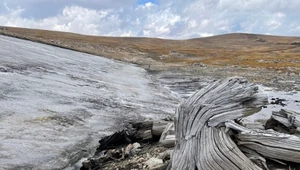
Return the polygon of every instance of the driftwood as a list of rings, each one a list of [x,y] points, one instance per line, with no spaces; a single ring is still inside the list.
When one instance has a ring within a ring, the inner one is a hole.
[[[240,132],[237,136],[239,146],[243,146],[253,150],[267,158],[277,159],[291,162],[300,163],[300,138],[296,136],[277,132],[272,130],[256,130],[248,129],[237,124],[233,122],[226,122],[226,126],[232,129],[234,129]]]
[[[225,128],[219,126],[227,121],[237,119],[259,111],[261,107],[267,101],[265,96],[258,95],[258,87],[252,84],[248,83],[245,78],[230,78],[223,81],[218,81],[202,89],[193,95],[179,106],[176,112],[175,121],[175,130],[176,138],[174,151],[172,157],[172,161],[168,169],[176,170],[181,169],[193,170],[197,169],[202,170],[221,170],[225,169],[238,170],[240,169],[247,170],[261,169],[242,153],[230,137]]]
[[[164,130],[163,131],[160,138],[159,143],[163,146],[167,148],[169,148],[174,147],[175,143],[175,130],[174,123],[168,123]]]
[[[151,131],[153,124],[153,122],[149,121],[143,121],[141,122],[131,122],[132,127],[136,129],[137,131],[135,135],[134,136],[136,139],[136,141],[140,141],[147,142],[152,141],[152,135]]]
[[[152,131],[152,133],[154,141],[158,141],[164,130],[169,122],[170,121],[159,121],[157,122],[153,122]]]
[[[143,132],[142,137],[142,141],[145,142],[152,141],[153,137],[152,139],[152,134],[151,130],[147,130]]]
[[[103,138],[99,141],[99,145],[96,151],[95,155],[96,155],[100,154],[103,150],[112,149],[117,147],[120,146],[136,142],[147,142],[152,140],[152,135],[151,131],[153,124],[153,122],[149,121],[144,121],[142,122],[130,122],[124,130],[115,133],[111,135],[107,136]]]
[[[239,149],[253,162],[261,167],[262,167],[267,170],[269,169],[267,163],[266,159],[260,155],[260,154],[255,151],[245,147],[241,146],[239,146]],[[278,160],[273,160],[276,161]]]
[[[289,128],[293,127],[298,128],[296,127],[300,127],[300,113],[297,112],[284,109],[282,109],[278,112],[273,112],[272,114],[272,118],[276,120],[284,125]]]

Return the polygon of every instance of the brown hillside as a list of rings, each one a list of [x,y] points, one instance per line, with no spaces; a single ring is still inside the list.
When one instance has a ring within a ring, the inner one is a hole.
[[[300,37],[287,37],[263,35],[237,33],[233,34],[228,34],[210,37],[185,40],[169,40],[154,38],[118,37],[89,36],[71,33],[21,28],[7,27],[7,29],[1,29],[0,34],[12,36],[53,45],[84,52],[139,64],[142,65],[179,65],[183,66],[190,65],[194,63],[202,63],[210,65],[227,66],[236,65],[248,67],[258,67],[283,70],[289,69],[295,72],[300,72]]]

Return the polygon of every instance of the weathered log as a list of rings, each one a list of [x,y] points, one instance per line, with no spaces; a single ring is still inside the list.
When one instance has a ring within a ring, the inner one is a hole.
[[[128,144],[131,143],[136,140],[134,136],[136,132],[132,131],[130,131],[127,129],[122,131],[121,131],[105,137],[99,141],[99,145],[96,151],[95,155],[98,155],[101,151],[109,149],[116,148],[116,147],[124,144]]]
[[[147,130],[151,129],[153,125],[153,121],[141,121],[139,122],[129,122],[130,125],[132,125],[132,127],[137,129],[140,130]]]
[[[174,123],[168,123],[161,135],[159,142],[163,146],[167,148],[169,148],[174,147],[175,143],[175,130]]]
[[[258,87],[252,84],[248,83],[246,79],[234,77],[235,78],[229,78],[223,81],[218,81],[202,89],[183,102],[176,110],[175,123],[175,130],[176,138],[174,151],[172,157],[172,162],[168,168],[176,170],[181,169],[186,169],[193,170],[197,169],[201,170],[203,169],[208,170],[239,169],[252,170],[261,169],[248,159],[238,148],[224,129],[218,126],[227,121],[243,117],[256,112],[260,110],[261,106],[267,102],[266,96],[259,95],[258,91]]]
[[[145,142],[153,141],[152,140],[152,134],[151,130],[145,130],[147,131],[143,131],[142,137],[142,141]]]
[[[239,146],[239,148],[251,161],[256,162],[254,163],[260,166],[260,167],[264,167],[264,169],[269,170],[268,166],[267,165],[266,159],[259,154],[255,151],[245,147],[241,146]],[[278,161],[274,159],[273,159],[273,161]]]
[[[137,140],[135,141],[139,141],[140,140],[144,142],[151,141],[152,139],[152,135],[151,131],[153,124],[153,122],[149,121],[145,121],[143,122],[131,123],[133,128],[135,128],[137,131],[136,135],[135,133],[135,137]]]
[[[297,112],[284,109],[282,109],[278,112],[273,111],[272,113],[272,115],[271,117],[284,125],[289,128],[292,127],[300,127],[300,113]]]
[[[158,141],[160,138],[164,130],[168,123],[171,123],[167,121],[160,121],[158,122],[153,122],[152,132],[153,138],[155,141]]]
[[[263,124],[260,122],[245,122],[247,123],[243,123],[243,126],[247,127],[245,128],[254,129],[259,129],[264,130],[265,129],[264,124]]]
[[[277,159],[291,162],[300,163],[300,138],[296,136],[277,132],[272,130],[263,130],[255,129],[257,130],[248,129],[233,122],[227,122],[226,125],[228,127],[236,130],[240,132],[237,136],[239,146],[243,146],[253,150],[267,158]]]
[[[98,155],[101,151],[110,149],[115,148],[119,146],[128,144],[133,143],[139,141],[147,142],[152,140],[152,135],[151,130],[153,123],[154,122],[148,121],[144,121],[142,122],[130,122],[124,130],[120,131],[108,136],[104,137],[99,141],[99,145],[96,151],[95,155]]]

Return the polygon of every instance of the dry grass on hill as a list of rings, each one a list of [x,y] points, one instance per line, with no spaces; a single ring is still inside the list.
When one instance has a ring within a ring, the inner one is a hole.
[[[300,37],[287,37],[238,33],[232,34],[228,34],[204,38],[200,38],[185,40],[169,40],[154,38],[116,37],[90,36],[70,33],[31,29],[7,27],[7,30],[0,30],[0,34],[12,36],[49,44],[84,52],[139,64],[142,65],[178,65],[182,66],[191,65],[194,63],[202,63],[210,65],[225,66],[239,65],[245,67],[256,67],[280,70],[284,70],[288,69],[294,72],[300,72]]]

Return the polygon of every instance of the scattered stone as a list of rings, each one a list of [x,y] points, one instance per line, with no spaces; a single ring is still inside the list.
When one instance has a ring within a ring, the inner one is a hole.
[[[124,152],[125,152],[124,156],[125,154],[125,157],[129,157],[133,155],[131,155],[131,150],[133,149],[133,145],[132,144],[128,144],[130,145],[126,145],[128,146],[126,147]]]
[[[5,30],[6,32],[7,28],[8,27],[0,27],[0,30]]]
[[[267,41],[261,38],[259,38],[254,41],[259,42],[265,42]]]
[[[146,164],[148,168],[151,169],[158,165],[163,164],[163,160],[161,159],[155,158],[151,158],[145,162],[145,166]]]
[[[166,170],[169,164],[167,163],[163,163],[165,164],[159,164],[149,169],[152,170]]]
[[[91,166],[91,161],[90,160],[86,160],[82,162],[83,169],[84,168],[90,170],[92,165]]]
[[[137,153],[141,151],[141,145],[138,143],[136,142],[132,144],[132,148],[130,152],[131,155],[133,156],[137,154]]]
[[[293,45],[300,46],[300,42],[292,42],[291,45]]]
[[[204,67],[206,67],[206,65],[201,62],[199,63],[193,63],[193,66]]]
[[[123,155],[123,150],[121,149],[110,149],[112,150],[108,150],[108,152],[104,155],[103,159],[104,159],[103,163],[105,160],[115,160],[122,159],[124,154]]]
[[[152,138],[152,134],[153,122],[136,122],[138,123],[130,122],[124,130],[115,133],[109,136],[102,138],[99,142],[100,144],[94,156],[83,162],[82,165],[81,170],[87,170],[100,169],[114,169],[124,170],[131,169],[149,169],[149,166],[144,163],[148,160],[152,158],[156,158],[159,153],[162,153],[168,149],[160,146],[157,142],[153,142]],[[167,165],[161,165],[157,167],[153,167],[158,170]],[[156,166],[156,164],[163,164],[163,161],[160,161],[150,166]],[[164,158],[166,161],[170,159],[167,154]]]
[[[174,150],[168,150],[164,152],[158,154],[157,158],[162,159],[164,162],[170,160],[171,155],[173,151]]]
[[[285,105],[286,107],[286,104],[282,102],[285,102],[286,100],[287,99],[274,98],[270,99],[273,100],[269,103],[271,104],[280,105],[284,107]]]
[[[0,67],[0,72],[8,72],[6,68]]]

